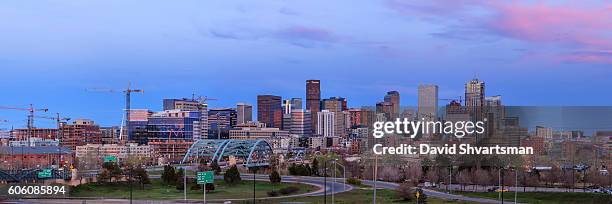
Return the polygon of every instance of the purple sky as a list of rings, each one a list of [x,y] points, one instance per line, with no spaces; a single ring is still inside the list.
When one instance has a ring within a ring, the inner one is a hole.
[[[322,79],[322,97],[341,96],[348,98],[349,106],[374,105],[389,90],[399,90],[403,105],[415,105],[417,84],[431,83],[440,85],[440,98],[463,96],[463,84],[476,76],[487,83],[487,95],[502,95],[505,105],[612,105],[612,4],[608,1],[405,1],[394,0],[368,1],[184,1],[178,2],[140,1],[0,1],[0,63],[3,87],[0,106],[24,107],[31,103],[74,118],[90,118],[104,125],[119,125],[124,101],[120,93],[86,92],[92,88],[122,89],[130,81],[138,88],[144,88],[146,93],[133,96],[133,107],[160,110],[162,98],[191,96],[192,92],[222,99],[210,103],[214,107],[232,106],[237,102],[256,103],[256,94],[273,94],[285,97],[305,97],[305,79]],[[11,120],[0,124],[0,128],[21,127],[25,126],[26,112],[0,110],[0,120]],[[54,125],[51,121],[37,120],[39,126]]]

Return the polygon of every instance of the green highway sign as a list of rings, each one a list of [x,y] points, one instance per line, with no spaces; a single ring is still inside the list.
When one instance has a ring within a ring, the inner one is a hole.
[[[104,157],[104,163],[109,162],[116,162],[117,160],[118,159],[114,156],[108,156]]]
[[[208,171],[204,172],[197,172],[197,184],[201,184],[212,183],[214,182],[214,175],[212,171]]]
[[[51,169],[43,169],[42,171],[38,172],[37,177],[40,178],[48,178],[52,177],[52,173]]]

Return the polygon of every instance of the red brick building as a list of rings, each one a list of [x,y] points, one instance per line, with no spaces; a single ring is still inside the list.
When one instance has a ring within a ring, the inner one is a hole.
[[[520,146],[523,147],[532,147],[534,152],[534,155],[544,155],[546,151],[545,152],[544,139],[543,137],[532,136],[530,137],[529,137],[520,141]]]
[[[99,126],[95,124],[90,120],[76,120],[72,125],[65,124],[60,127],[60,136],[61,134],[60,143],[63,146],[68,147],[72,150],[76,150],[76,146],[80,146],[88,144],[102,144],[102,133]]]
[[[31,131],[31,137],[34,138],[52,139],[56,139],[57,135],[58,129],[46,128],[32,128]],[[27,140],[28,138],[28,129],[15,129],[14,131],[13,129],[13,134],[16,140]]]
[[[66,147],[48,146],[42,146],[30,147],[26,146],[22,147],[18,147],[0,146],[0,169],[7,169],[40,168],[48,167],[52,165],[57,165],[59,164],[68,166],[73,163],[73,151]]]

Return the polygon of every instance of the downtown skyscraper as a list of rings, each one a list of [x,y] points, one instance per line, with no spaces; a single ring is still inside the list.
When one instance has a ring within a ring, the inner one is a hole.
[[[388,91],[384,98],[384,102],[390,103],[392,106],[391,112],[388,119],[393,120],[399,117],[400,109],[400,95],[398,91]]]
[[[423,118],[427,120],[437,120],[438,104],[438,85],[418,85],[418,120]]]
[[[485,83],[475,78],[465,84],[465,105],[469,113],[473,118],[477,120],[482,118],[482,109],[485,104]]]
[[[321,111],[320,104],[321,97],[320,84],[320,80],[307,80],[306,83],[306,110],[309,110],[311,113],[311,117],[312,127],[317,127],[317,113]],[[313,128],[313,134],[314,132],[315,134],[314,129],[316,129],[317,128]]]
[[[266,124],[266,127],[282,128],[282,111],[281,100],[282,100],[280,96],[268,95],[257,95],[257,117],[259,122]]]
[[[245,124],[248,122],[252,121],[252,105],[244,103],[237,103],[237,124]]]

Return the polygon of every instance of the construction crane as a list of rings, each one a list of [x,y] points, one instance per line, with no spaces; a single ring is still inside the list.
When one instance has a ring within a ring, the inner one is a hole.
[[[58,130],[56,134],[56,138],[54,139],[59,140],[60,138],[60,130],[62,122],[67,122],[71,120],[71,118],[64,117],[62,118],[59,113],[56,113],[56,117],[44,116],[35,116],[38,118],[48,119],[55,120],[56,122],[57,128]]]
[[[28,108],[13,107],[1,106],[0,105],[0,109],[19,110],[23,111],[27,111],[29,112],[28,116],[27,125],[28,132],[27,137],[28,135],[28,142],[32,136],[33,131],[32,130],[33,126],[34,128],[34,113],[37,112],[48,112],[48,109],[46,108],[34,108],[32,104],[30,104]]]
[[[101,92],[121,92],[125,94],[125,116],[122,120],[122,123],[124,123],[126,127],[129,126],[128,121],[130,121],[131,100],[131,93],[144,93],[144,89],[133,89],[131,88],[131,84],[129,81],[128,84],[127,88],[123,90],[107,89],[88,89],[88,91]],[[123,124],[121,126],[120,135],[119,137],[121,140],[123,132]]]

